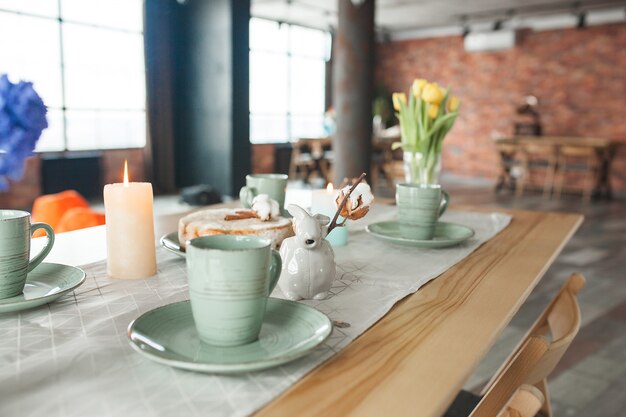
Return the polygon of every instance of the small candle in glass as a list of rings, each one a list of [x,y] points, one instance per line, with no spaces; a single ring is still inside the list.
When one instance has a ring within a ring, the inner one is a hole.
[[[333,184],[329,183],[326,189],[322,190],[315,190],[312,192],[311,209],[311,214],[324,214],[332,219],[338,209],[335,201],[339,193],[338,191],[333,189]],[[336,227],[325,239],[334,247],[337,247],[346,245],[348,240],[348,232],[347,227]],[[339,216],[338,221],[339,223],[343,221],[343,217]]]

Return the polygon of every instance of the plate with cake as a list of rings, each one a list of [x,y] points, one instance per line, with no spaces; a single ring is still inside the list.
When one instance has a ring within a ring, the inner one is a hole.
[[[203,236],[222,234],[253,235],[270,240],[274,248],[278,249],[283,240],[294,235],[291,219],[280,216],[280,211],[277,203],[262,194],[255,197],[252,209],[236,208],[218,208],[201,210],[190,214],[179,220],[178,231],[164,235],[160,240],[161,245],[167,250],[180,256],[185,256],[186,243],[195,238]]]

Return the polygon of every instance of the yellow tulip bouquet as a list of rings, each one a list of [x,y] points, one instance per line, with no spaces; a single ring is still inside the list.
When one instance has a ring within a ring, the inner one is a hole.
[[[402,148],[405,153],[405,169],[407,173],[407,182],[426,184],[436,184],[438,180],[437,175],[440,168],[440,157],[442,149],[442,143],[446,135],[452,128],[458,115],[459,105],[458,98],[450,95],[450,89],[444,89],[435,82],[431,83],[423,79],[415,79],[412,85],[408,100],[405,93],[393,93],[392,99],[396,115],[400,123],[401,141],[392,144],[392,149]]]

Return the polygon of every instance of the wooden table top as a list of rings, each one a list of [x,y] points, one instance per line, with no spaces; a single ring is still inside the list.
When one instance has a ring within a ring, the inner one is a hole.
[[[471,374],[581,223],[582,216],[573,214],[501,210],[514,215],[508,227],[465,259],[439,277],[398,303],[386,316],[342,351],[312,372],[259,412],[257,416],[378,416],[410,416],[433,417],[442,415]]]

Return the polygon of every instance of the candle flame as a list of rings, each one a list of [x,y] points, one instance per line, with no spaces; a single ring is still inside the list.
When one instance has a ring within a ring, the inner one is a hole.
[[[127,160],[125,160],[124,167],[124,173],[123,182],[125,187],[128,187],[129,183],[128,171],[128,167]]]
[[[326,186],[326,190],[329,192],[331,192],[335,189],[334,188],[332,183],[328,183],[327,188]]]

